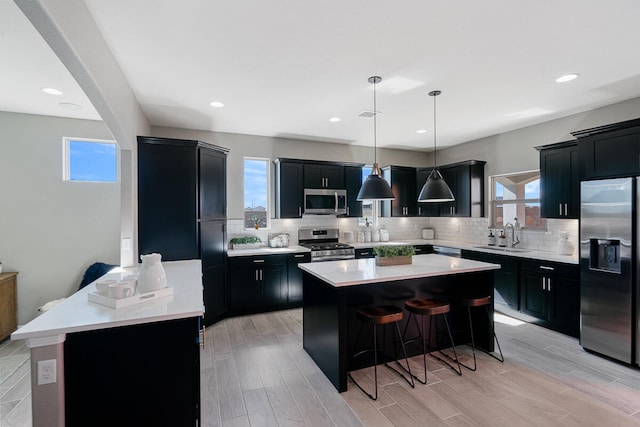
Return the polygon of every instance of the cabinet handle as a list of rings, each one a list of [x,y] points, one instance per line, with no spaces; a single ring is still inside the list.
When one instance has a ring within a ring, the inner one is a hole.
[[[346,211],[347,216],[351,215],[350,214],[350,208],[351,207],[347,206]]]
[[[545,266],[541,265],[540,267],[539,265],[540,269],[546,270],[553,271],[554,271],[554,267]]]
[[[257,259],[252,261],[255,263],[263,263],[266,261],[263,259]]]
[[[293,258],[302,258],[305,256],[302,254],[298,254],[293,256],[295,257]]]
[[[362,252],[361,251],[360,256],[365,256],[369,255],[369,252]]]
[[[263,279],[263,271],[261,268],[260,273],[260,281],[264,280]]]
[[[418,208],[418,215],[421,215],[421,210],[422,210],[420,205]]]
[[[550,293],[551,289],[551,278],[548,278],[547,281],[547,291],[549,291]]]
[[[559,203],[559,215],[562,216],[562,205],[563,204]]]
[[[566,217],[568,214],[568,203],[565,203],[564,206],[565,210],[564,208],[564,213]]]
[[[298,216],[302,216],[301,208],[299,205],[298,212]]]
[[[255,270],[255,280],[256,282],[259,281],[259,270]]]

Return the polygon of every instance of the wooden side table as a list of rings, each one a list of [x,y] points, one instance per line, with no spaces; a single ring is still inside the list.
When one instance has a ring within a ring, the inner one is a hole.
[[[0,341],[2,341],[17,329],[17,272],[7,272],[3,273],[0,273]]]

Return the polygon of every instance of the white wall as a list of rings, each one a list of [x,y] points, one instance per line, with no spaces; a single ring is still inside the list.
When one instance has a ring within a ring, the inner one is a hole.
[[[0,258],[3,264],[3,271],[18,271],[18,322],[23,325],[37,315],[36,308],[48,301],[67,296],[76,291],[86,268],[96,260],[119,265],[120,209],[120,183],[79,183],[62,181],[62,138],[66,136],[102,139],[113,139],[105,124],[98,121],[67,119],[45,116],[0,112],[0,144],[2,154],[0,158]]]
[[[373,163],[374,151],[372,147],[368,147],[290,139],[204,131],[158,127],[152,127],[152,136],[200,140],[230,149],[227,166],[228,170],[227,191],[228,219],[243,219],[244,202],[242,173],[244,156],[259,157],[274,159],[278,157],[304,159],[349,162],[369,164]],[[378,149],[377,159],[380,165],[425,166],[426,153],[402,150]],[[271,202],[273,206],[275,196],[272,194]]]

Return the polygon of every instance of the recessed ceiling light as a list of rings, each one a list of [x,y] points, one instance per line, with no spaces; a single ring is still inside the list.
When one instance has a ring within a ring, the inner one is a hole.
[[[341,119],[337,117],[333,117],[328,120],[331,122],[340,122],[341,120]]]
[[[210,103],[210,107],[211,106],[215,108],[220,108],[224,107],[224,103],[218,101],[214,101]]]
[[[564,75],[556,79],[556,82],[560,83],[567,82],[571,81],[575,79],[580,75],[576,73],[572,73],[574,74],[570,74]]]
[[[62,95],[63,93],[63,92],[54,88],[45,87],[45,88],[40,89],[44,92],[51,95]]]
[[[58,103],[59,106],[64,108],[71,109],[81,109],[83,108],[81,105],[73,103],[67,102]]]
[[[416,133],[421,134],[426,133],[427,131],[423,129],[419,129],[421,130],[417,130]]]

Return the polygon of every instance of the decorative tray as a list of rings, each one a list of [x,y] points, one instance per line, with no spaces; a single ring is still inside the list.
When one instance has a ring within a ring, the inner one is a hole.
[[[88,293],[88,300],[95,303],[108,307],[116,309],[158,299],[164,297],[173,295],[173,288],[169,287],[164,288],[159,290],[141,294],[136,294],[130,297],[119,299],[110,298],[110,297],[93,292]]]

